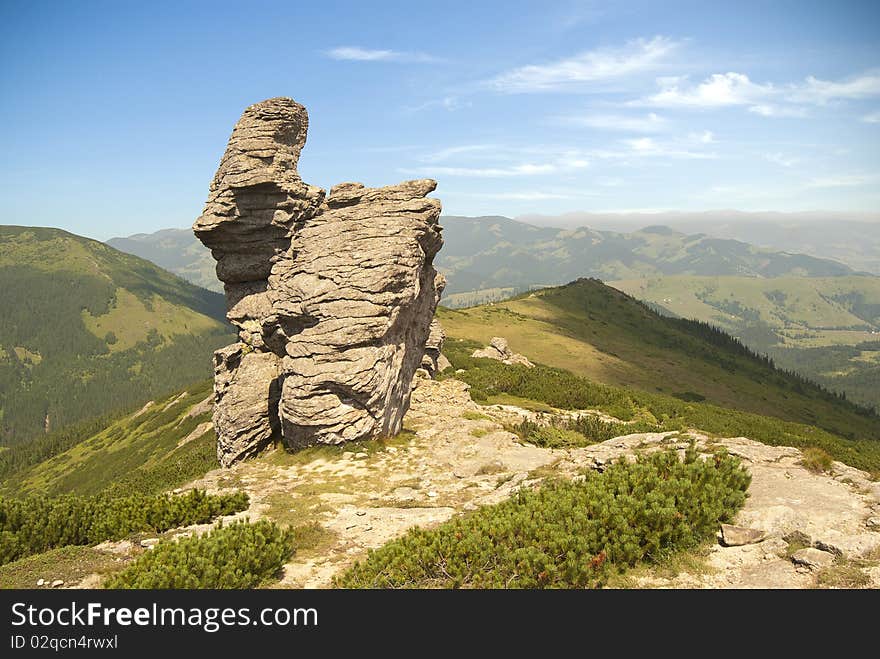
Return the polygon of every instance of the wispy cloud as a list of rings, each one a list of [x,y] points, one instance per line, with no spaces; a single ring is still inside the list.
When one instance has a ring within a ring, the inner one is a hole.
[[[483,178],[500,178],[534,176],[572,172],[588,167],[590,163],[581,150],[566,148],[561,149],[543,145],[522,147],[488,144],[466,144],[446,148],[420,156],[418,160],[424,164],[409,168],[399,169],[401,173],[423,176],[453,176]]]
[[[332,59],[346,61],[373,62],[434,62],[438,59],[422,52],[409,52],[384,49],[367,49],[355,46],[341,46],[323,52],[326,56]]]
[[[430,100],[420,104],[403,108],[407,111],[412,112],[418,112],[433,108],[437,108],[452,112],[465,108],[472,107],[472,101],[463,100],[457,96],[451,95],[440,98]]]
[[[705,144],[710,144],[716,142],[715,137],[713,132],[708,130],[703,131],[698,133],[692,133],[688,135],[689,140],[696,143]]]
[[[405,174],[425,176],[446,176],[480,178],[501,178],[547,174],[558,172],[558,166],[551,163],[524,163],[508,167],[468,167],[434,166],[411,168],[402,168],[397,171]]]
[[[780,85],[755,83],[746,74],[735,72],[715,73],[696,85],[688,85],[686,78],[660,78],[657,82],[661,89],[657,93],[631,102],[627,105],[672,108],[717,108],[735,106],[747,106],[750,112],[767,117],[801,117],[807,115],[803,105],[824,105],[835,101],[864,99],[880,95],[880,75],[872,73],[863,74],[839,81],[828,81],[809,76],[803,82]]]
[[[563,193],[536,191],[522,191],[518,192],[480,193],[481,197],[493,199],[504,200],[537,201],[559,199],[569,199],[574,198],[574,195]]]
[[[586,83],[612,79],[653,69],[678,46],[678,42],[663,36],[658,36],[651,39],[636,39],[619,48],[603,48],[582,52],[574,56],[545,64],[528,65],[507,71],[488,81],[488,86],[497,91],[508,93],[525,93],[567,89]]]
[[[852,187],[871,185],[875,185],[880,183],[880,175],[874,174],[843,174],[824,177],[815,178],[808,182],[805,187],[812,188],[829,188]]]
[[[800,162],[799,158],[787,157],[780,153],[766,153],[764,156],[765,160],[774,164],[787,168],[791,167]]]
[[[863,116],[861,119],[862,122],[876,124],[880,123],[880,112],[875,112]]]
[[[807,116],[806,109],[801,107],[784,106],[762,103],[748,107],[748,111],[755,114],[766,117],[790,117],[801,118]]]
[[[652,112],[643,116],[614,115],[608,114],[572,115],[557,117],[556,121],[569,125],[585,127],[603,130],[623,132],[650,133],[666,130],[668,123],[666,119]]]
[[[496,153],[503,148],[493,144],[467,144],[446,148],[426,154],[419,158],[424,162],[431,163],[442,162],[448,160],[453,157],[474,154]]]
[[[863,99],[880,95],[880,74],[874,73],[858,75],[842,81],[826,81],[809,76],[803,84],[792,89],[789,94],[789,99],[793,101],[817,104],[824,104],[832,101],[844,99]]]
[[[692,148],[694,146],[700,146],[712,143],[715,137],[709,130],[699,134],[690,134],[686,140],[660,141],[650,137],[632,138],[621,140],[621,144],[628,148],[622,150],[598,151],[593,154],[597,157],[608,159],[612,159],[640,157],[659,157],[683,159],[715,159],[719,156],[715,153]]]

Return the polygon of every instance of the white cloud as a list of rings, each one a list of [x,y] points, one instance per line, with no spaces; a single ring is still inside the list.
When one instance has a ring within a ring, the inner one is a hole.
[[[780,153],[767,153],[763,155],[767,161],[781,166],[787,168],[791,167],[800,162],[798,158],[787,157]]]
[[[844,174],[815,178],[808,182],[805,187],[812,188],[828,188],[851,187],[870,185],[874,185],[880,183],[880,175],[872,174]]]
[[[861,120],[866,123],[871,123],[875,124],[880,123],[880,112],[875,112],[862,116]]]
[[[557,118],[560,122],[570,125],[613,131],[644,133],[660,132],[665,129],[668,123],[666,119],[653,113],[642,116],[610,115],[571,115]]]
[[[406,52],[383,49],[366,49],[354,46],[340,46],[324,52],[324,54],[332,59],[346,61],[375,62],[429,62],[436,61],[436,58],[426,54],[417,52]]]
[[[595,153],[596,157],[610,159],[636,157],[660,157],[690,159],[715,159],[719,156],[714,153],[690,149],[689,144],[695,141],[699,144],[712,144],[713,138],[711,131],[705,131],[701,134],[690,135],[687,140],[683,140],[667,142],[661,142],[649,137],[624,139],[620,141],[628,148],[624,151],[600,151]]]
[[[484,144],[467,144],[447,148],[421,156],[419,160],[426,164],[417,167],[397,170],[403,173],[424,176],[461,176],[479,178],[498,178],[536,176],[548,174],[563,174],[586,168],[590,164],[584,153],[576,149],[566,148],[561,149],[551,146],[541,145],[518,147]],[[454,164],[439,164],[454,160]]]
[[[716,142],[713,132],[708,130],[705,130],[700,133],[692,133],[688,136],[691,141],[696,142],[703,144],[710,144]]]
[[[754,105],[748,108],[749,112],[766,117],[806,117],[806,111],[804,108],[788,106],[783,106],[761,103],[763,104]]]
[[[482,178],[503,178],[555,173],[559,169],[557,165],[550,163],[537,164],[533,163],[526,163],[508,167],[467,167],[435,166],[412,168],[402,168],[398,170],[402,173],[423,176],[448,176]]]
[[[564,199],[571,199],[574,195],[560,193],[537,191],[523,191],[519,192],[485,193],[480,193],[480,197],[503,200],[539,201],[541,200]]]
[[[483,154],[487,152],[495,153],[501,149],[498,145],[488,144],[468,144],[445,148],[438,151],[423,155],[420,159],[424,162],[432,163],[445,161],[454,156],[458,156],[472,154]]]
[[[633,150],[639,152],[645,152],[654,151],[658,148],[655,141],[651,138],[644,137],[646,138],[639,138],[623,140],[623,143],[629,146]]]
[[[405,111],[416,112],[436,107],[452,112],[472,106],[472,102],[462,100],[457,96],[447,96],[442,98],[431,100],[415,106],[405,107]]]
[[[738,106],[748,106],[749,112],[768,117],[800,117],[806,115],[803,105],[823,105],[834,101],[863,99],[880,95],[880,74],[864,74],[841,81],[824,81],[809,75],[803,83],[792,83],[778,86],[771,83],[762,84],[753,82],[746,74],[735,72],[713,74],[697,85],[687,86],[685,78],[658,78],[660,91],[646,98],[630,102],[630,106],[642,106],[676,108],[714,108]]]
[[[647,98],[632,104],[639,105],[651,105],[661,107],[718,107],[750,104],[773,93],[772,85],[763,86],[754,83],[744,74],[731,72],[722,74],[714,74],[696,86],[688,88],[682,86],[683,80],[679,78],[667,79],[660,79],[661,91]]]
[[[545,64],[524,66],[503,73],[488,82],[489,87],[501,92],[514,93],[549,91],[568,88],[586,83],[616,78],[652,69],[677,47],[678,43],[666,37],[658,36],[649,40],[639,39],[628,42],[623,48],[602,48],[583,52],[572,57]]]
[[[862,99],[880,95],[880,74],[863,74],[840,82],[820,80],[812,76],[808,77],[804,84],[794,89],[790,95],[791,100],[817,104],[824,104],[831,101],[843,99]]]

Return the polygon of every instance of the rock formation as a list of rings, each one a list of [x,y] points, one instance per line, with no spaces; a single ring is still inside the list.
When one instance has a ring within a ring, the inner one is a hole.
[[[442,326],[438,320],[434,319],[431,324],[428,338],[426,342],[424,355],[421,364],[421,368],[425,369],[431,377],[432,377],[452,366],[445,356],[441,354],[443,344],[445,340],[445,332]]]
[[[217,260],[217,277],[224,282],[229,319],[238,329],[240,342],[215,352],[215,422],[220,463],[226,466],[255,453],[277,436],[293,449],[322,442],[331,444],[397,433],[408,406],[413,374],[421,363],[444,280],[433,268],[433,258],[442,245],[439,201],[425,196],[437,187],[433,180],[415,180],[384,188],[367,188],[357,183],[339,183],[325,196],[324,190],[302,182],[296,166],[306,139],[308,121],[306,109],[289,98],[274,98],[247,108],[235,127],[209,191],[208,203],[192,229]]]
[[[487,358],[497,360],[509,365],[522,365],[532,369],[534,366],[526,357],[520,354],[511,352],[507,340],[501,337],[493,337],[486,348],[476,350],[472,353],[472,357],[477,358]]]

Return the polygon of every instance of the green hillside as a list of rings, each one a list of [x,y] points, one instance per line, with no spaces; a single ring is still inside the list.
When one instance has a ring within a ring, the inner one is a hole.
[[[580,280],[569,285],[532,292],[502,303],[460,310],[441,309],[438,314],[451,340],[460,339],[486,344],[493,336],[507,337],[513,350],[548,366],[562,368],[596,382],[627,387],[693,401],[704,401],[723,407],[816,426],[845,437],[880,438],[880,419],[797,377],[780,372],[723,333],[707,325],[679,319],[663,317],[628,296],[595,280]]]
[[[819,278],[781,277],[777,278],[668,276],[612,281],[610,285],[651,304],[666,314],[709,322],[724,329],[758,352],[768,354],[783,368],[796,371],[836,391],[844,392],[853,400],[880,409],[880,361],[877,343],[880,338],[880,276],[854,276]]]
[[[444,351],[456,367],[443,375],[470,382],[472,396],[479,402],[573,409],[595,408],[622,420],[639,422],[631,430],[694,428],[724,436],[744,436],[774,445],[820,446],[842,461],[880,473],[880,419],[800,379],[778,371],[726,335],[708,325],[661,317],[631,298],[594,280],[581,280],[563,287],[542,290],[499,304],[463,310],[440,309],[439,314],[449,336]],[[207,380],[114,417],[88,421],[0,452],[0,496],[154,493],[174,489],[216,467],[216,436],[211,425],[211,380]],[[472,351],[495,335],[507,337],[513,349],[530,357],[538,366],[532,369],[505,366],[491,360],[469,358]]]
[[[204,380],[184,390],[112,418],[97,419],[46,435],[8,449],[0,455],[0,495],[20,497],[35,494],[54,496],[65,494],[91,495],[101,493],[118,495],[158,493],[177,487],[216,467],[216,436],[210,423],[212,408],[212,381]]]
[[[0,227],[0,339],[0,444],[12,445],[64,426],[169,393],[211,374],[211,352],[232,340],[230,329],[224,318],[224,297],[192,285],[142,259],[118,251],[102,243],[56,229],[4,226]]]

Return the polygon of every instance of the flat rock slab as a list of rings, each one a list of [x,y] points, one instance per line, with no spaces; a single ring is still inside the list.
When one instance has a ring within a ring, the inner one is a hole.
[[[726,524],[721,524],[721,541],[724,546],[729,547],[739,546],[757,543],[762,541],[766,536],[765,532],[760,530],[744,527]]]
[[[834,554],[811,547],[798,550],[792,554],[791,558],[792,562],[798,565],[806,566],[812,570],[817,570],[832,564],[835,558]]]

